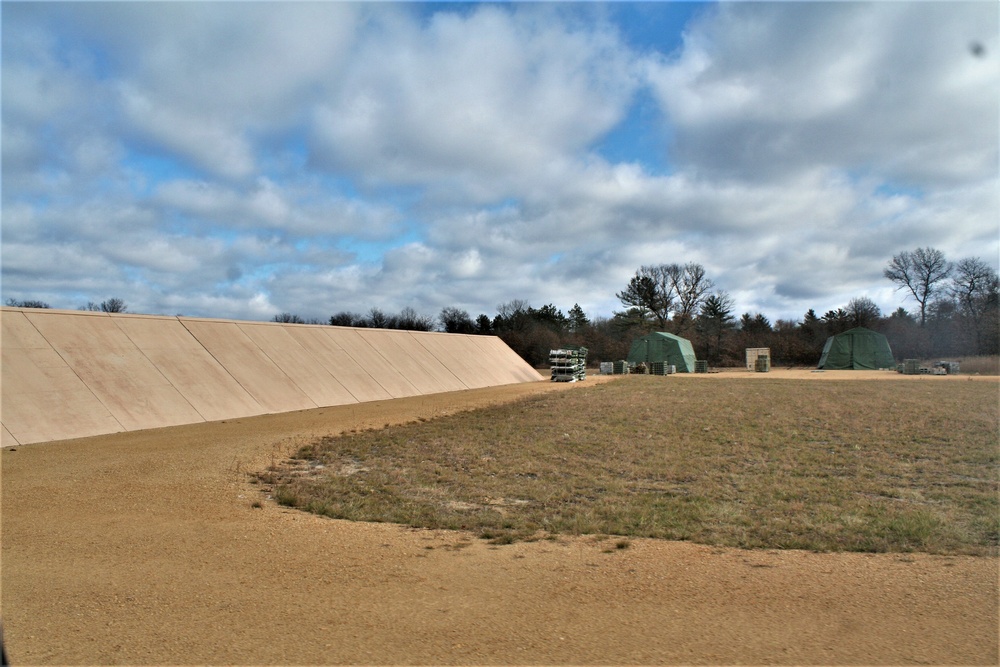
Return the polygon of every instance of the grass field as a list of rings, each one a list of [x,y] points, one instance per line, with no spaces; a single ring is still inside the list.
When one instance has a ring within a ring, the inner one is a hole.
[[[955,360],[960,361],[961,373],[968,375],[974,374],[985,375],[1000,375],[1000,355],[986,356],[960,357]],[[928,362],[924,365],[931,366],[934,362]]]
[[[672,377],[634,376],[589,387],[549,394],[512,404],[413,424],[322,439],[302,448],[291,462],[270,467],[259,479],[280,503],[336,518],[471,531],[498,544],[570,533],[620,536],[610,544],[626,549],[629,537],[654,537],[737,547],[996,555],[1000,541],[1000,462],[998,385],[994,382],[818,382],[735,378],[715,382]]]

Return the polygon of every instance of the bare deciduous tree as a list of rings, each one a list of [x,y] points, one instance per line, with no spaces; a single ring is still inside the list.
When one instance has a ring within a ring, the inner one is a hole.
[[[351,327],[360,326],[358,322],[362,321],[363,317],[357,314],[346,311],[342,311],[332,315],[329,319],[329,324],[333,326]]]
[[[407,306],[402,309],[399,315],[395,317],[394,328],[412,331],[429,331],[433,329],[434,321],[431,317],[420,315],[411,307]]]
[[[706,277],[706,272],[702,265],[695,263],[687,263],[682,267],[676,264],[669,265],[666,269],[670,279],[672,288],[677,298],[677,308],[674,316],[677,332],[684,328],[694,317],[714,286],[714,282]]]
[[[468,312],[456,307],[444,307],[439,316],[439,320],[444,331],[448,333],[457,333],[470,334],[475,332],[476,326]]]
[[[864,296],[852,298],[846,308],[852,327],[870,327],[881,319],[882,315],[881,311],[877,304],[870,298]]]
[[[302,318],[295,314],[285,312],[275,315],[272,319],[273,322],[282,323],[306,323]]]
[[[10,307],[23,308],[28,308],[49,309],[51,308],[49,304],[38,300],[19,300],[11,298],[6,300],[6,305]]]
[[[939,285],[951,274],[952,266],[941,251],[933,248],[918,248],[913,251],[905,251],[893,257],[884,271],[884,276],[897,285],[897,290],[905,288],[919,304],[921,327],[925,326],[927,306],[937,292]]]
[[[372,328],[391,328],[392,321],[391,316],[387,315],[380,309],[376,307],[372,307],[367,318],[368,325]]]
[[[961,314],[970,322],[978,353],[990,353],[994,346],[985,343],[996,330],[998,310],[1000,306],[1000,278],[995,270],[977,257],[963,259],[957,262],[949,291],[957,303]]]
[[[80,307],[81,310],[110,313],[123,313],[127,311],[127,306],[123,299],[113,297],[99,303],[90,301],[84,306]]]
[[[666,330],[673,319],[673,333],[678,333],[691,323],[715,284],[707,278],[704,267],[696,263],[688,263],[683,266],[675,263],[641,267],[630,280],[626,289],[616,294],[624,305],[638,310],[639,316],[652,315],[659,330]]]

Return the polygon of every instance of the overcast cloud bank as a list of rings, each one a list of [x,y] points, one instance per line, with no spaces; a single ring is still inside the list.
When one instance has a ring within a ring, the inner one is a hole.
[[[799,319],[811,307],[821,313],[866,295],[886,311],[912,306],[881,274],[892,254],[922,246],[937,247],[951,259],[977,255],[996,268],[1000,251],[998,144],[1000,85],[998,5],[992,2],[430,5],[378,3],[4,3],[2,18],[2,298],[37,299],[65,309],[119,295],[137,312],[262,319],[283,311],[324,319],[339,311],[414,309],[433,316],[447,305],[489,315],[511,298],[568,309],[576,302],[593,318],[622,308],[615,296],[641,264],[698,262],[735,300],[738,312],[762,312],[772,319]]]

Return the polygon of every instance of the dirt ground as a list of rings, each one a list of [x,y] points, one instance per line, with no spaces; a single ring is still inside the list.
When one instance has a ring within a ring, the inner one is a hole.
[[[610,378],[592,377],[580,384],[536,383],[9,448],[2,452],[2,613],[6,646],[12,664],[867,664],[998,664],[998,559],[907,554],[874,555],[740,550],[652,540],[633,540],[627,549],[588,537],[493,547],[466,534],[329,520],[264,503],[247,476],[315,436],[436,416],[540,392],[576,390]],[[919,381],[997,381],[989,378],[903,376],[893,373],[775,371],[741,377],[871,378]],[[733,377],[724,373],[663,379],[669,382]]]

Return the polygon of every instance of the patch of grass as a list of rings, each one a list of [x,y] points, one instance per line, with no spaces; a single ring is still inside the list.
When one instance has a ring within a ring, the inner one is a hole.
[[[287,465],[264,472],[275,484],[274,497],[281,504],[342,519],[399,523],[419,527],[466,530],[497,544],[561,534],[664,538],[750,548],[996,554],[1000,543],[998,404],[996,383],[840,381],[826,382],[735,378],[718,380],[631,375],[611,382],[404,426],[320,439],[302,448]]]
[[[993,355],[991,356],[983,356],[963,357],[956,360],[960,362],[960,372],[964,375],[1000,375],[1000,356]]]

